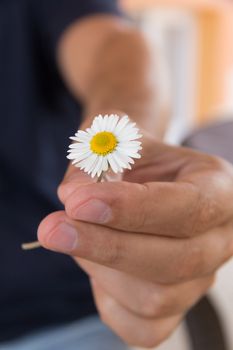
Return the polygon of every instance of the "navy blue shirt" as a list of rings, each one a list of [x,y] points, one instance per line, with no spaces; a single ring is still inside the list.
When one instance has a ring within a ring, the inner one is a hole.
[[[63,83],[56,66],[55,55],[56,46],[60,36],[67,26],[77,19],[96,13],[119,14],[115,1],[109,0],[0,0],[0,168],[0,341],[8,340],[45,326],[63,323],[78,319],[95,312],[95,309],[87,277],[69,257],[42,249],[26,252],[21,250],[21,243],[35,240],[38,224],[47,214],[63,208],[57,198],[56,189],[64,174],[67,165],[66,154],[68,138],[79,127],[82,109],[80,103],[72,98]]]

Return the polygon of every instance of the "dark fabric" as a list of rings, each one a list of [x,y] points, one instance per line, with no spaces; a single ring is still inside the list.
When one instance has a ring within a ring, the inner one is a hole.
[[[215,307],[207,297],[205,297],[196,305],[193,308],[186,316],[186,322],[189,333],[192,350],[228,350],[226,339],[220,319]]]
[[[229,350],[223,327],[221,323],[221,318],[217,311],[216,306],[208,298],[204,298],[187,314],[186,321],[190,336],[191,345],[193,350]],[[187,138],[183,144],[184,146],[194,148],[200,151],[221,157],[225,159],[233,164],[233,154],[232,150],[233,138],[233,121],[227,121],[229,122],[219,123],[197,131]]]
[[[84,274],[70,258],[41,249],[29,252],[22,251],[20,247],[22,242],[35,240],[37,227],[41,219],[50,212],[63,209],[56,196],[56,188],[63,176],[67,165],[66,154],[69,136],[78,128],[81,118],[81,104],[74,100],[65,87],[59,75],[55,62],[55,48],[59,37],[66,27],[74,21],[88,15],[99,13],[119,14],[115,0],[0,0],[0,118],[1,122],[0,133],[0,341],[13,338],[44,326],[66,322],[80,318],[95,312],[88,280]]]

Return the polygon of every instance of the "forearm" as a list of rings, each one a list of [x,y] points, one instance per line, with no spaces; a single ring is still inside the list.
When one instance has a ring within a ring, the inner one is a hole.
[[[86,115],[93,115],[96,111],[117,110],[124,111],[141,126],[158,137],[162,137],[165,129],[165,114],[161,102],[159,88],[156,83],[155,73],[152,68],[151,56],[144,40],[139,33],[131,30],[126,33],[117,33],[106,42],[105,46],[99,54],[99,63],[92,81],[88,95],[86,107]]]
[[[114,111],[121,111],[128,114],[132,120],[133,119],[142,127],[157,137],[162,138],[166,129],[168,122],[168,117],[167,108],[161,95],[157,74],[158,65],[153,66],[151,52],[143,36],[137,31],[126,25],[116,25],[108,34],[101,37],[100,43],[92,52],[89,46],[86,54],[92,55],[92,59],[85,65],[82,61],[78,64],[74,57],[80,53],[74,49],[75,40],[75,30],[73,30],[73,45],[68,44],[70,39],[67,37],[60,53],[60,62],[65,79],[75,95],[81,99],[84,105],[84,113],[86,117],[86,125],[89,119],[98,113],[110,113]],[[80,80],[78,77],[81,63],[83,67]],[[70,62],[69,55],[72,55],[73,59]],[[76,32],[81,28],[79,27]]]

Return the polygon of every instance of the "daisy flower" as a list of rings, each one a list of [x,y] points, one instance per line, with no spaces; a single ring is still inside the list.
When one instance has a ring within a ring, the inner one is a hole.
[[[74,137],[70,137],[74,142],[69,147],[67,159],[72,160],[72,164],[94,177],[97,176],[99,177],[110,168],[115,173],[121,172],[125,169],[131,169],[131,164],[135,164],[133,158],[140,158],[141,156],[138,152],[142,149],[141,144],[138,140],[143,136],[139,134],[139,130],[136,126],[136,123],[132,123],[126,115],[121,118],[117,115],[110,114],[104,116],[100,115],[94,118],[92,125],[85,131],[79,130]]]

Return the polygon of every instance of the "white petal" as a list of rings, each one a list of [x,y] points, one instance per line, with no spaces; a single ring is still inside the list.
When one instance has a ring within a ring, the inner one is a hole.
[[[114,115],[112,113],[109,117],[108,115],[108,118],[105,128],[106,131],[110,131],[111,124],[114,119]]]
[[[97,164],[98,164],[99,158],[100,156],[97,155],[97,156],[96,160],[95,160],[90,168],[89,167],[88,174],[91,174],[92,179],[94,177],[93,172],[94,171]]]
[[[120,133],[121,135],[126,134],[133,133],[137,134],[139,131],[139,129],[131,126],[130,124],[127,125],[123,128],[125,129],[122,129]]]
[[[89,164],[85,169],[86,172],[90,173],[95,166],[95,165],[98,160],[98,156],[97,154],[93,154],[90,158],[92,158],[89,160],[91,160]]]
[[[69,153],[78,154],[82,153],[81,154],[86,152],[91,151],[90,147],[88,146],[85,147],[76,149],[68,149],[67,153],[68,152]]]
[[[117,149],[118,153],[119,152],[126,155],[130,156],[132,154],[136,154],[140,151],[138,149],[130,148],[127,149],[119,147]]]
[[[69,159],[73,159],[72,165],[73,164],[74,164],[81,161],[82,160],[87,158],[90,157],[91,153],[92,155],[91,151],[87,151],[89,152],[81,153],[79,155],[75,154],[70,154],[66,157]]]
[[[119,142],[118,146],[119,145],[121,147],[123,147],[127,149],[128,148],[133,148],[138,149],[136,148],[141,147],[141,143],[140,141],[136,141],[132,140],[134,141]]]
[[[87,132],[83,130],[78,130],[75,135],[77,136],[84,135],[82,136],[87,136]]]
[[[97,157],[97,155],[96,154],[92,154],[91,156],[84,160],[79,163],[78,162],[78,166],[82,169],[84,168],[84,171],[87,172],[88,172],[90,168],[91,168]]]
[[[142,137],[143,136],[139,134],[137,130],[122,130],[117,136],[118,139],[121,140],[125,139],[130,140],[138,139]]]
[[[116,173],[119,171],[118,166],[114,159],[113,159],[111,154],[108,154],[107,157],[109,163],[111,168],[112,168],[113,172]]]
[[[115,115],[113,115],[113,117],[109,126],[109,127],[108,131],[113,132],[119,120],[119,116]]]
[[[81,157],[83,157],[87,155],[88,156],[90,156],[92,152],[89,150],[85,152],[73,152],[68,154],[67,157],[69,159],[77,159]]]
[[[126,115],[122,117],[119,121],[116,127],[115,128],[114,132],[117,136],[123,128],[129,123],[129,119],[127,115]]]
[[[77,157],[73,154],[69,154],[65,157],[68,158],[70,160],[72,160],[76,158]]]
[[[101,131],[106,131],[106,127],[108,122],[109,116],[107,115],[105,115],[103,119],[103,122],[100,124],[102,124]]]
[[[108,165],[108,161],[106,156],[104,157],[103,158],[103,162],[102,167],[104,172],[108,170],[109,166]]]
[[[89,157],[87,158],[86,158],[79,162],[75,164],[75,167],[77,167],[81,169],[84,169],[89,163],[89,161],[90,157]]]
[[[131,164],[135,164],[133,158],[140,158],[141,156],[138,152],[142,149],[141,142],[137,140],[143,136],[139,134],[139,130],[136,126],[136,123],[132,123],[126,115],[121,118],[118,115],[113,114],[109,115],[99,115],[94,118],[91,128],[87,128],[86,131],[79,130],[71,139],[76,142],[69,146],[67,158],[72,160],[74,165],[82,169],[93,177],[97,175],[99,176],[103,171],[107,171],[110,166],[114,173],[121,172],[126,168],[131,169]],[[112,132],[116,137],[118,141],[118,144],[114,152],[109,154],[106,156],[100,156],[92,152],[90,148],[90,142],[94,135],[103,131]]]
[[[80,143],[74,143],[69,145],[69,148],[72,149],[81,149],[85,148],[89,146],[89,143],[87,142],[84,142]]]
[[[96,134],[99,133],[98,126],[96,126],[96,123],[93,123],[91,127],[91,128]]]
[[[102,160],[99,166],[98,174],[99,172],[102,173],[103,171],[103,169],[104,161],[106,157],[107,156],[102,156],[102,159],[100,160]]]
[[[112,153],[112,156],[117,164],[118,164],[119,167],[123,168],[127,168],[127,163],[123,160],[124,159],[120,157],[120,153],[116,151],[117,152]]]
[[[118,147],[117,146],[117,150],[121,153],[127,155],[128,157],[137,158],[141,158],[141,155],[137,153],[137,149],[136,151],[133,149],[129,149]]]
[[[91,124],[91,129],[93,129],[95,133],[97,133],[101,131],[100,126],[99,128],[99,124],[97,119],[96,117],[93,121],[92,126]]]
[[[136,135],[124,135],[126,136],[119,135],[118,137],[117,135],[118,142],[127,142],[136,141],[141,138]]]
[[[68,138],[72,140],[74,141],[78,141],[78,138],[76,136],[72,136]],[[86,140],[81,140],[84,141]]]
[[[98,160],[93,170],[92,171],[92,177],[93,177],[100,171],[101,174],[102,170],[102,166],[103,160],[103,156],[99,156],[98,159]]]
[[[86,130],[89,135],[91,136],[90,139],[97,133],[91,128],[87,128]]]
[[[138,153],[128,153],[128,156],[136,159],[140,159],[141,157],[142,156]]]
[[[103,169],[104,157],[103,157],[101,166],[99,168],[97,174],[98,177],[100,177],[101,173],[102,175]]]
[[[131,169],[131,165],[129,164],[134,164],[135,162],[134,160],[127,155],[122,153],[118,151],[116,151],[117,154],[126,165],[127,170],[128,169]]]
[[[83,141],[88,141],[90,139],[90,135],[85,131],[79,130],[75,135],[77,141],[81,140],[80,141],[82,142]]]
[[[120,154],[123,160],[124,158],[125,162],[127,162],[129,164],[135,164],[134,158],[133,160],[131,157],[130,157],[124,154]]]
[[[130,122],[130,120],[128,120],[128,124],[125,125],[123,130],[121,131],[124,132],[125,130],[130,131],[134,131],[138,132],[139,130],[135,123]]]
[[[96,125],[97,125],[100,132],[103,131],[102,128],[103,122],[103,118],[100,114],[96,119]]]
[[[72,160],[74,162],[78,162],[76,160],[78,159],[79,162],[81,160],[87,157],[83,157],[81,155],[74,154],[76,155],[72,154],[68,154],[70,155],[67,155],[67,159]],[[88,158],[90,155],[87,155]],[[80,156],[82,157],[80,158]]]

